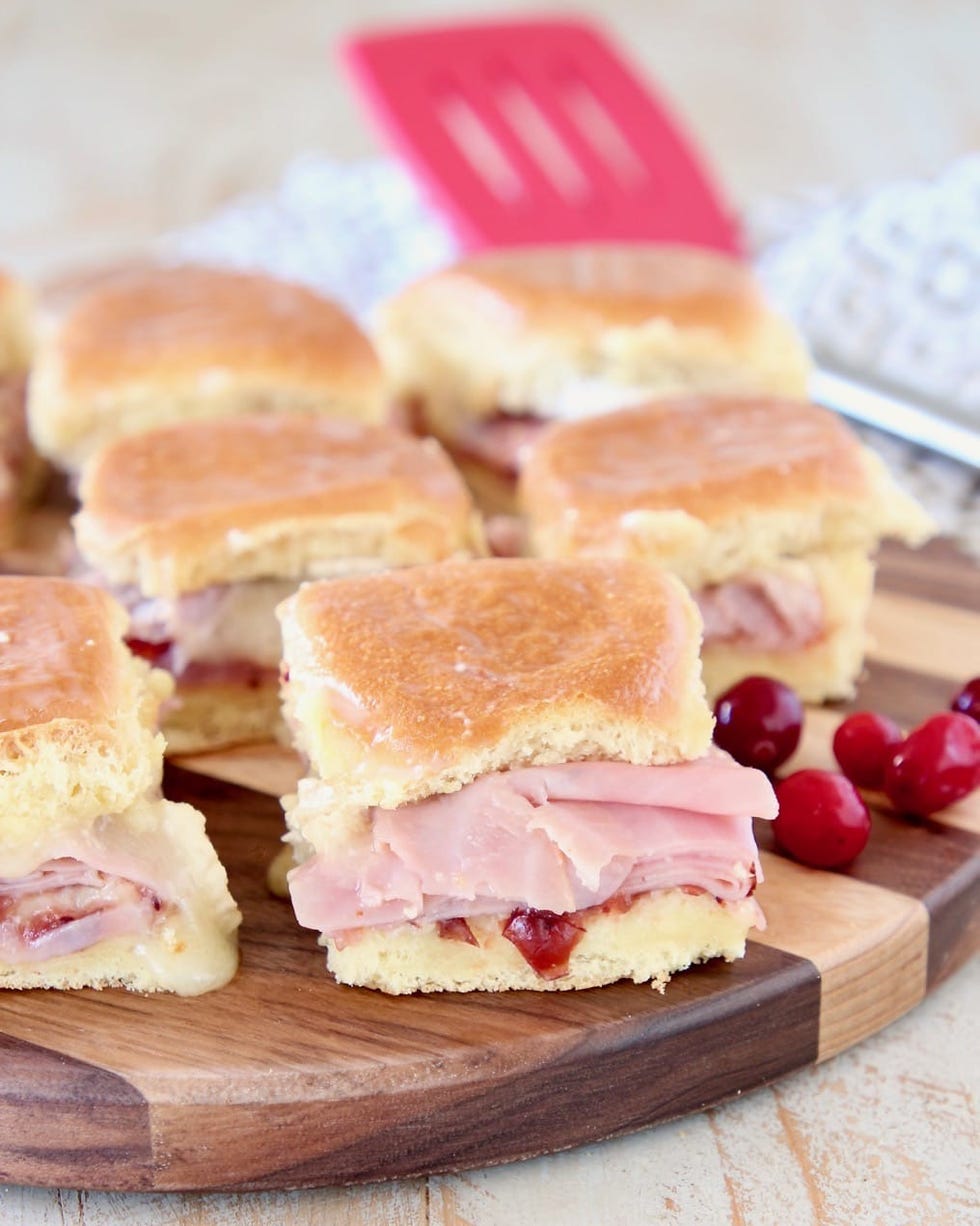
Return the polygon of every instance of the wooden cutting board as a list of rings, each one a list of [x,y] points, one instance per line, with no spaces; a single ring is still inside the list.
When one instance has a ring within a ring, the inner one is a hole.
[[[259,747],[186,760],[168,769],[166,794],[202,807],[243,912],[241,971],[228,988],[194,1000],[136,996],[119,991],[0,994],[0,1181],[113,1189],[285,1188],[481,1167],[618,1135],[707,1106],[839,1052],[903,1014],[977,949],[980,924],[980,794],[930,821],[906,821],[878,808],[870,846],[846,873],[810,871],[774,853],[763,830],[765,881],[758,895],[770,922],[739,963],[701,966],[674,978],[662,996],[647,987],[623,984],[584,992],[391,998],[331,983],[313,934],[296,928],[287,904],[268,895],[263,878],[282,829],[276,795],[296,778],[296,762],[281,749]],[[980,673],[980,573],[944,542],[916,554],[895,548],[885,554],[872,618],[877,643],[857,701],[911,724],[946,705],[961,680]],[[829,739],[838,714],[811,710],[799,764],[830,764]]]

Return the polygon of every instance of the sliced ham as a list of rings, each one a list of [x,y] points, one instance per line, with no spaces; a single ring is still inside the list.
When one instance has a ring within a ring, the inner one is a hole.
[[[462,458],[476,461],[502,476],[515,478],[532,446],[536,443],[542,429],[548,424],[545,419],[531,413],[519,414],[498,412],[490,416],[465,422],[458,434],[446,445],[453,454]]]
[[[524,551],[525,537],[524,523],[518,515],[498,514],[485,519],[485,531],[488,546],[492,555],[496,557],[521,557]]]
[[[136,589],[128,588],[114,592],[130,613],[130,636],[146,643],[167,642],[171,651],[168,666],[179,678],[190,665],[214,665],[245,661],[260,668],[276,670],[281,656],[281,638],[274,611],[277,605],[296,589],[296,581],[260,580],[249,582],[213,586],[183,595],[177,599],[143,598]]]
[[[163,906],[150,887],[111,873],[107,873],[72,857],[61,857],[43,862],[37,869],[19,878],[0,878],[0,961],[10,964],[29,963],[69,955],[112,937],[148,931]]]
[[[175,675],[183,692],[197,687],[226,686],[247,689],[257,689],[278,684],[279,674],[278,668],[264,667],[247,660],[231,659],[214,663],[194,661],[186,665]]]
[[[479,462],[502,476],[516,477],[526,460],[528,452],[537,442],[542,429],[552,422],[580,419],[643,403],[658,393],[655,387],[613,383],[604,378],[583,378],[570,381],[556,391],[547,402],[522,412],[498,410],[485,417],[461,421],[459,434],[446,442],[451,453]],[[424,421],[424,414],[419,406],[406,406],[403,411],[417,433],[425,433],[418,421]]]
[[[825,632],[825,612],[820,592],[813,578],[760,570],[725,583],[704,588],[694,594],[704,622],[704,640],[706,644],[722,642],[767,651],[798,650],[818,640]]]
[[[360,835],[340,850],[318,853],[290,874],[290,890],[299,923],[332,935],[368,926],[506,913],[518,906],[564,914],[603,904],[610,899],[677,887],[702,890],[725,902],[747,898],[762,875],[752,829],[752,816],[770,819],[776,814],[775,794],[763,773],[740,767],[720,753],[691,762],[660,767],[608,762],[583,762],[489,774],[460,789],[393,810],[370,809]]]

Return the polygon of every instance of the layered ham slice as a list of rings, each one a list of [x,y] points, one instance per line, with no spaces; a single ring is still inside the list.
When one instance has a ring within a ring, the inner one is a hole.
[[[476,461],[502,476],[515,479],[527,455],[548,423],[544,418],[530,413],[520,414],[498,412],[488,417],[466,421],[458,433],[447,445],[451,453],[462,458]]]
[[[0,962],[17,965],[70,955],[110,938],[148,931],[164,906],[151,888],[119,875],[102,871],[69,855],[45,861],[32,872],[18,878],[0,878]]]
[[[786,651],[804,648],[820,638],[826,629],[823,599],[813,578],[772,571],[759,571],[697,591],[694,595],[703,619],[705,644],[723,643],[766,651]]]
[[[570,381],[555,392],[547,404],[538,405],[537,410],[516,411],[499,409],[484,417],[461,420],[458,433],[446,442],[450,452],[478,462],[502,476],[516,478],[532,448],[537,442],[543,429],[553,422],[585,418],[644,403],[658,392],[654,387],[612,383],[602,378],[585,378]],[[408,405],[403,411],[402,422],[419,434],[424,433],[424,411]]]
[[[643,766],[611,762],[582,762],[488,774],[453,793],[434,796],[395,810],[370,809],[358,835],[341,847],[318,853],[290,873],[290,891],[299,923],[333,937],[367,927],[508,913],[519,906],[562,915],[655,891],[678,888],[709,893],[723,903],[749,898],[762,874],[751,819],[775,817],[777,802],[764,774],[742,767],[720,752],[696,760],[673,765]]]
[[[136,589],[125,589],[115,593],[130,613],[130,637],[141,642],[166,644],[169,655],[164,665],[184,682],[186,673],[236,663],[276,673],[281,653],[281,642],[275,612],[277,605],[295,590],[298,582],[289,580],[258,580],[247,582],[213,586],[172,599],[142,597]]]

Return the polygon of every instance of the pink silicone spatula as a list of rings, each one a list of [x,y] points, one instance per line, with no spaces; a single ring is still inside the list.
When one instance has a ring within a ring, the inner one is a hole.
[[[466,249],[550,242],[628,240],[684,242],[739,254],[737,227],[691,141],[668,110],[597,30],[578,20],[530,20],[391,30],[352,37],[341,48],[342,56],[381,131]]]

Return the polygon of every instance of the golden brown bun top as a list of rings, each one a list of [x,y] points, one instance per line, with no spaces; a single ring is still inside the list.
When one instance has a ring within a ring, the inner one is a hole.
[[[128,669],[131,659],[120,640],[128,620],[120,606],[103,590],[63,579],[32,577],[0,577],[0,738],[20,729],[65,720],[96,724],[116,718],[123,669]]]
[[[552,562],[523,559],[492,559],[473,562],[450,562],[374,576],[308,584],[280,608],[291,682],[301,694],[292,714],[302,724],[323,718],[341,723],[369,760],[377,749],[410,774],[435,773],[469,754],[486,754],[482,770],[504,766],[492,756],[512,730],[521,735],[512,755],[533,754],[530,738],[588,744],[592,731],[599,740],[606,724],[661,726],[665,738],[673,738],[694,707],[705,707],[696,657],[701,621],[679,582],[650,565],[617,561]],[[317,729],[308,727],[302,738],[319,758]],[[316,691],[325,699],[326,710],[308,697]]]
[[[477,256],[428,277],[410,287],[388,305],[389,313],[418,310],[426,301],[505,330],[588,333],[610,326],[634,326],[653,318],[665,318],[680,327],[703,326],[737,337],[769,311],[749,267],[738,261],[700,248],[654,244],[596,244],[507,249]]]
[[[285,414],[186,422],[118,440],[99,453],[84,472],[80,488],[84,519],[103,537],[122,538],[156,532],[201,534],[219,531],[244,531],[270,520],[378,512],[398,513],[403,504],[438,504],[447,518],[469,518],[473,507],[461,479],[442,450],[433,440],[420,440],[393,430],[340,419]]]
[[[560,514],[561,508],[574,507],[578,515],[612,518],[637,510],[681,510],[709,524],[735,515],[817,504],[832,497],[862,503],[873,492],[858,439],[836,414],[809,403],[759,398],[684,397],[549,427],[535,446],[521,478],[522,499],[531,511]]]
[[[64,385],[76,394],[118,383],[150,379],[164,386],[199,371],[204,377],[213,368],[226,368],[232,372],[278,371],[295,383],[356,390],[379,382],[379,365],[370,342],[340,307],[303,287],[267,276],[192,266],[142,268],[99,284],[79,297],[63,319],[56,340]]]
[[[619,556],[641,558],[668,568],[692,588],[724,582],[747,571],[771,568],[776,559],[846,549],[872,550],[884,536],[919,545],[936,530],[929,516],[896,484],[883,464],[834,413],[806,402],[752,397],[703,396],[663,400],[583,421],[549,427],[534,447],[520,477],[519,500],[527,519],[532,554],[544,557]]]

